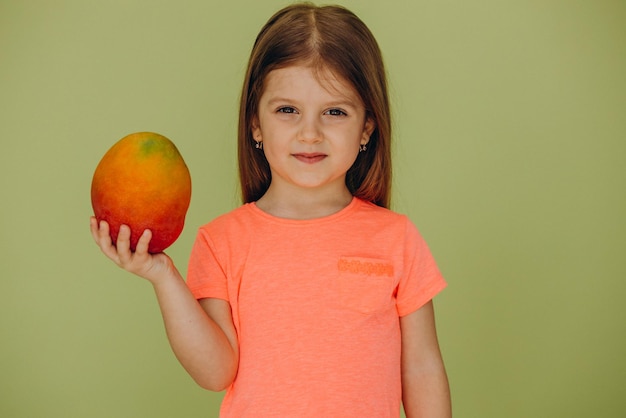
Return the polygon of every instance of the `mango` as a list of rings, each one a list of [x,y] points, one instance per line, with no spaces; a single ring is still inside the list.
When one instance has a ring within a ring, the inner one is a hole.
[[[126,136],[113,145],[105,154],[97,166],[93,176],[91,188],[91,201],[95,216],[99,221],[104,220],[109,223],[112,242],[116,243],[120,226],[124,224],[131,228],[131,250],[135,251],[138,239],[146,228],[153,232],[148,251],[152,253],[162,252],[177,240],[183,230],[185,218],[191,200],[191,178],[188,168],[174,143],[164,136],[151,132],[138,132]]]

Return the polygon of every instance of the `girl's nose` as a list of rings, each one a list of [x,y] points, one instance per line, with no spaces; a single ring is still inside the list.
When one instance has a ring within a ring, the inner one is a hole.
[[[311,115],[302,119],[300,129],[298,135],[298,140],[302,142],[308,142],[315,143],[320,141],[322,136],[321,130],[319,125],[320,121],[317,117]]]

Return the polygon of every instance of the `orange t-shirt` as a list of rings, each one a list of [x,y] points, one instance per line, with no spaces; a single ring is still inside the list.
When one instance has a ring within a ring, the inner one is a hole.
[[[309,220],[292,220],[277,218],[261,211],[254,203],[246,204],[200,228],[190,259],[187,283],[196,298],[220,298],[230,302],[240,350],[239,370],[222,403],[220,417],[399,417],[401,402],[400,317],[419,309],[446,286],[425,242],[407,217],[355,198],[345,209],[327,217]]]

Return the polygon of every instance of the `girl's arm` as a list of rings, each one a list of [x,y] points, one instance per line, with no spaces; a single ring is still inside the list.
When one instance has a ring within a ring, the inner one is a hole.
[[[151,235],[150,231],[145,231],[139,240],[135,252],[130,251],[130,230],[126,225],[120,228],[116,245],[113,245],[109,233],[109,225],[105,222],[98,223],[92,216],[91,221],[92,235],[104,254],[122,268],[148,280],[153,285],[162,314],[167,335],[173,350],[182,365],[200,386],[209,390],[220,391],[226,388],[234,379],[238,365],[238,347],[229,302],[217,299],[205,299],[198,302],[190,292],[183,279],[170,258],[163,253],[150,255],[147,250]]]
[[[433,303],[430,301],[420,309],[406,316],[400,318],[402,341],[402,395],[404,408],[407,418],[451,418],[451,401],[448,381],[438,343],[435,326]]]

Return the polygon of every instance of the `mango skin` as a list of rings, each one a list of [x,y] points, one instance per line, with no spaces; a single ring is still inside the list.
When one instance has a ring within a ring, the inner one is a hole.
[[[104,220],[108,222],[113,243],[116,243],[120,225],[125,224],[131,228],[131,250],[135,251],[138,239],[146,228],[153,232],[148,251],[152,253],[159,253],[169,247],[181,234],[191,197],[191,178],[188,168],[174,143],[160,134],[149,132],[138,132],[126,136],[113,145],[102,158],[94,173],[91,188],[91,200],[95,216],[98,221]]]

